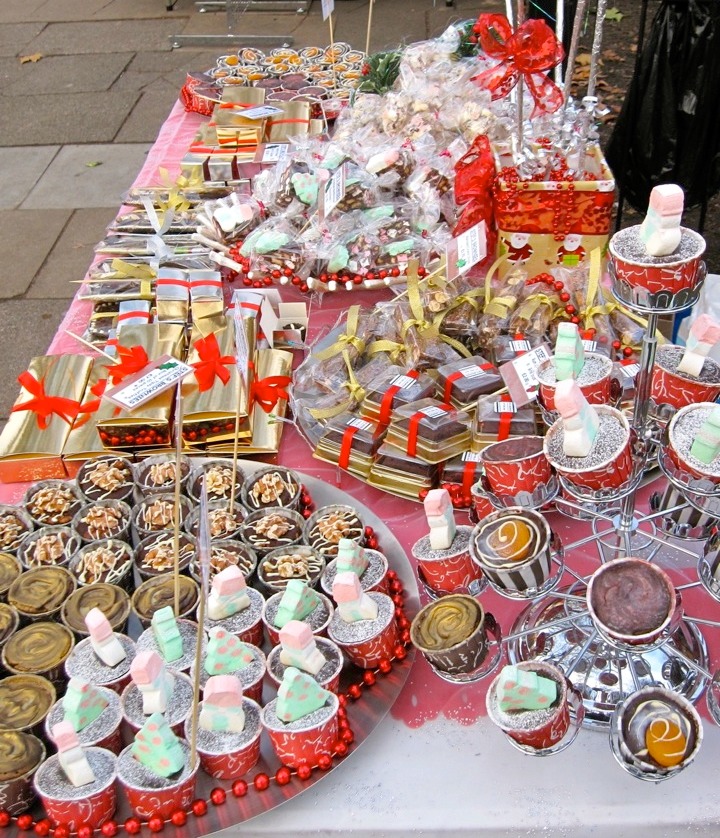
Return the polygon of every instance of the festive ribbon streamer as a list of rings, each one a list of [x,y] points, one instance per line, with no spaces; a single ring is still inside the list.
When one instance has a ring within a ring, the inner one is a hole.
[[[346,332],[339,336],[335,343],[323,350],[312,355],[316,360],[323,361],[345,352],[347,345],[351,346],[361,354],[365,349],[365,341],[357,337],[357,330],[359,322],[360,305],[354,305],[349,308],[346,324]]]
[[[235,364],[235,355],[221,355],[220,348],[215,334],[211,333],[207,337],[198,339],[193,346],[201,359],[189,365],[193,367],[199,391],[204,392],[211,389],[217,376],[225,387],[230,379],[230,371],[226,368]]]
[[[528,19],[513,33],[511,24],[503,14],[480,14],[473,29],[483,50],[489,57],[500,59],[497,65],[470,78],[476,85],[489,91],[493,100],[501,99],[508,95],[522,77],[535,102],[531,118],[547,113],[553,113],[562,106],[564,99],[562,90],[545,75],[546,71],[561,62],[564,56],[562,45],[548,25],[541,19]]]
[[[508,259],[509,254],[504,254],[497,258],[495,262],[491,265],[486,275],[484,287],[485,297],[485,301],[484,314],[504,318],[513,309],[517,302],[516,296],[492,297],[492,280],[496,272]]]
[[[487,245],[488,252],[493,252],[495,248],[495,238],[494,207],[492,190],[495,174],[495,164],[489,140],[484,134],[476,137],[469,149],[455,164],[455,176],[454,191],[456,204],[464,205],[452,234],[455,238],[478,223],[484,221],[486,225]]]
[[[357,380],[347,351],[343,350],[342,354],[348,374],[348,381],[344,382],[341,386],[349,391],[350,395],[348,399],[342,402],[341,404],[326,408],[310,408],[309,413],[315,418],[320,420],[332,418],[360,403],[364,400],[366,394],[364,389]]]
[[[149,358],[145,349],[139,345],[135,345],[131,347],[126,347],[118,344],[117,353],[120,360],[117,364],[108,368],[108,373],[113,385],[117,385],[127,377],[141,371],[149,362]]]
[[[37,425],[41,431],[47,429],[51,416],[57,415],[71,426],[77,415],[80,405],[78,401],[69,398],[57,396],[50,396],[45,393],[44,379],[37,380],[28,370],[19,375],[17,379],[21,386],[31,394],[34,398],[12,407],[11,412],[32,411],[36,416]]]
[[[251,401],[257,403],[266,413],[270,413],[276,406],[280,399],[287,401],[290,399],[286,388],[293,382],[290,376],[277,375],[279,376],[269,376],[263,379],[251,381],[250,394]]]
[[[143,264],[127,262],[118,258],[111,260],[111,267],[113,271],[121,277],[138,279],[151,280],[156,277],[156,272],[151,266]]]

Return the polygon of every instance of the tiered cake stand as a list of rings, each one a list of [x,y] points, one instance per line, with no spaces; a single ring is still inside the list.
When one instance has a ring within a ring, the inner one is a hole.
[[[554,560],[559,570],[552,579],[552,590],[528,590],[524,598],[529,601],[502,638],[510,662],[543,661],[558,665],[575,689],[579,702],[571,708],[572,726],[566,738],[554,747],[532,754],[544,755],[562,750],[573,741],[580,726],[609,730],[612,750],[621,767],[644,780],[666,780],[668,772],[637,772],[619,754],[616,731],[618,707],[636,692],[648,686],[665,688],[695,704],[707,690],[708,711],[720,725],[720,673],[713,673],[704,634],[706,628],[720,628],[720,622],[690,615],[683,608],[683,592],[699,586],[720,603],[720,583],[712,574],[720,554],[720,536],[709,537],[715,517],[720,515],[720,487],[697,480],[677,469],[665,453],[664,420],[668,417],[651,402],[650,393],[657,344],[656,333],[659,315],[683,311],[697,302],[705,271],[699,272],[695,286],[675,294],[654,294],[631,287],[617,279],[611,261],[610,268],[614,295],[624,306],[647,317],[632,419],[634,470],[624,486],[596,492],[579,488],[561,476],[557,509],[565,515],[591,523],[592,534],[563,545],[560,555]],[[595,548],[600,565],[617,558],[636,557],[653,563],[661,554],[686,567],[690,556],[697,571],[697,581],[674,585],[676,602],[673,620],[651,644],[624,644],[607,635],[588,609],[586,593],[591,574],[577,572],[577,565],[587,568],[588,548]],[[636,494],[646,470],[656,462],[669,482],[665,495],[656,494],[651,497],[651,511],[643,515],[635,509]],[[519,595],[494,588],[497,593],[516,600]],[[706,542],[700,556],[694,546]]]

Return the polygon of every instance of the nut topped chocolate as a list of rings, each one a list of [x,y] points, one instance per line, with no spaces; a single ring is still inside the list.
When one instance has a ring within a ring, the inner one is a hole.
[[[262,469],[248,477],[244,485],[242,494],[245,505],[251,510],[269,507],[293,507],[297,505],[301,491],[301,485],[297,476],[291,470],[281,467],[271,467],[266,469]]]
[[[204,478],[208,500],[227,500],[231,496],[233,481],[233,466],[231,461],[213,461],[203,464],[191,474],[189,491],[192,497],[199,500],[202,493],[202,485]],[[235,473],[235,498],[239,497],[246,475],[237,467]]]
[[[115,539],[106,539],[88,543],[80,549],[71,560],[70,569],[81,585],[88,585],[98,582],[119,583],[125,579],[132,565],[133,551],[126,542]]]
[[[131,498],[134,487],[134,476],[130,462],[122,457],[107,456],[93,459],[88,461],[81,467],[77,477],[77,484],[83,494],[89,501],[108,500],[122,500],[127,501]]]
[[[231,511],[229,501],[217,500],[208,503],[208,525],[211,539],[226,539],[235,537],[240,531],[243,522],[247,514],[239,503],[234,503]],[[198,537],[200,517],[200,507],[196,507],[185,520],[184,525],[186,531],[196,537]]]
[[[80,493],[73,484],[58,480],[47,480],[37,484],[26,492],[25,508],[36,524],[45,525],[69,525],[82,503]]]
[[[136,466],[136,481],[138,486],[143,493],[164,493],[174,490],[176,478],[176,464],[174,455],[158,455],[145,460]],[[184,457],[180,460],[180,476],[183,483],[187,481],[190,474],[190,461]]]
[[[29,535],[21,545],[18,552],[19,557],[26,568],[30,568],[46,566],[65,566],[81,545],[81,540],[77,533],[70,527],[42,527]]]
[[[163,531],[148,536],[140,542],[135,552],[135,563],[141,576],[145,578],[154,575],[166,573],[174,570],[175,560],[175,540],[174,533],[167,531]],[[195,553],[195,542],[192,536],[182,531],[179,535],[179,567],[181,571],[188,567]]]
[[[265,553],[280,547],[286,547],[302,540],[304,520],[295,511],[277,507],[250,513],[243,523],[240,534],[242,539],[258,553]]]
[[[59,611],[62,604],[75,589],[75,583],[72,575],[66,569],[58,567],[43,567],[29,570],[22,574],[11,586],[8,592],[8,603],[14,607],[22,614],[28,616],[51,616]]]
[[[150,533],[174,528],[174,520],[175,500],[173,495],[156,495],[147,498],[133,508],[132,519],[136,532],[141,538]],[[180,503],[180,511],[181,519],[187,516],[190,510],[190,501],[183,497]]]
[[[325,566],[325,559],[310,547],[300,545],[295,547],[281,548],[270,552],[260,563],[258,567],[258,579],[272,591],[283,591],[291,579],[298,579],[306,582],[312,587],[317,583]]]
[[[35,769],[45,756],[45,749],[41,741],[35,736],[17,731],[0,731],[0,783],[2,783],[25,776]]]
[[[56,690],[52,683],[44,677],[37,675],[12,675],[0,680],[0,730],[4,731],[13,730],[27,730],[42,722],[56,699]]]
[[[211,543],[211,554],[209,570],[211,580],[218,573],[230,566],[236,566],[247,580],[257,567],[257,557],[251,549],[237,541],[229,540],[219,540]],[[200,573],[197,561],[191,563],[191,574],[199,581]]]
[[[123,538],[129,525],[130,515],[130,507],[122,501],[109,500],[94,502],[85,506],[78,511],[73,520],[73,526],[83,540],[87,542],[110,538]]]
[[[352,507],[339,505],[330,505],[317,510],[307,522],[305,533],[305,540],[312,548],[322,555],[328,557],[333,557],[337,555],[340,540],[345,539],[360,542],[364,535],[364,526],[357,513]]]
[[[29,517],[22,512],[24,511],[8,506],[2,506],[0,509],[0,549],[9,552],[14,552],[33,529],[33,524]]]

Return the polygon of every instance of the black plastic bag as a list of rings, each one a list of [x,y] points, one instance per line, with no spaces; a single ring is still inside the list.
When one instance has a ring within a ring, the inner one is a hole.
[[[684,188],[686,206],[696,205],[710,198],[720,187],[720,2],[716,0],[664,0],[654,19],[620,115],[606,150],[606,156],[626,199],[638,212],[646,212],[651,188],[661,183],[677,183]]]

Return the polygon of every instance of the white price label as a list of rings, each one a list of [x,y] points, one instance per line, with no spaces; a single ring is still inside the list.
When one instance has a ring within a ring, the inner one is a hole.
[[[119,385],[105,393],[104,397],[113,403],[126,410],[132,410],[151,400],[173,386],[187,375],[193,372],[193,368],[168,355],[164,355],[133,376],[126,379]]]
[[[462,461],[469,462],[481,462],[481,452],[464,452],[462,455]]]
[[[407,389],[418,383],[417,382],[417,379],[412,377],[408,375],[398,375],[391,380],[390,385],[396,387],[400,389]]]
[[[241,112],[241,117],[252,120],[258,120],[273,116],[283,112],[282,109],[272,105],[263,105],[246,109]]]
[[[261,162],[268,163],[277,162],[287,157],[288,153],[288,143],[274,143],[265,145]]]
[[[334,0],[321,0],[322,17],[323,21],[326,21],[334,11]]]
[[[597,348],[597,342],[593,340],[586,339],[582,341],[583,345],[585,351],[590,352],[595,352]]]
[[[517,353],[521,353],[528,352],[531,347],[529,341],[522,339],[524,340],[511,340],[510,345],[513,351]]]
[[[347,423],[347,427],[354,427],[360,430],[364,430],[368,431],[372,430],[372,424],[369,422],[356,417],[350,418]]]
[[[326,185],[323,194],[323,216],[327,217],[342,199],[345,195],[346,186],[345,181],[345,164],[336,170]]]
[[[438,406],[429,406],[418,411],[425,416],[429,418],[434,418],[439,417],[444,415],[448,412],[442,408]]]
[[[494,407],[494,412],[499,414],[502,413],[510,413],[515,414],[517,411],[516,405],[512,402],[496,402],[493,407]]]
[[[542,362],[552,357],[550,347],[545,343],[508,362],[500,368],[500,372],[507,386],[514,403],[519,406],[526,404],[536,398],[539,383],[536,372]]]
[[[625,365],[621,365],[621,369],[625,376],[629,378],[634,379],[637,374],[640,370],[640,365],[636,363]]]
[[[460,235],[457,239],[458,256],[456,264],[460,274],[464,273],[483,259],[486,255],[486,239],[485,222],[483,221],[475,225]]]
[[[469,367],[464,368],[459,371],[464,378],[480,378],[486,376],[491,375],[493,371],[492,369],[484,369],[478,366],[474,365]]]

